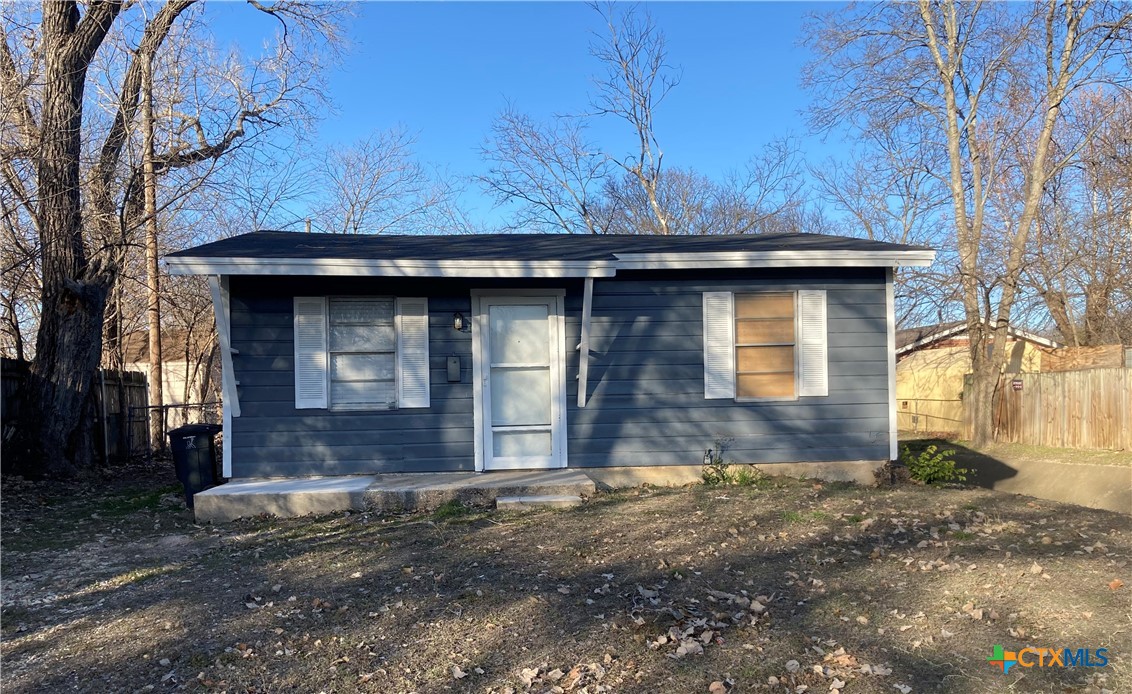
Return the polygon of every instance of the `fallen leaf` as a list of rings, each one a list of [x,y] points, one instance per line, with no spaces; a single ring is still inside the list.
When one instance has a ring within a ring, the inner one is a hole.
[[[523,668],[520,672],[520,679],[526,687],[530,687],[534,680],[538,677],[539,668]]]

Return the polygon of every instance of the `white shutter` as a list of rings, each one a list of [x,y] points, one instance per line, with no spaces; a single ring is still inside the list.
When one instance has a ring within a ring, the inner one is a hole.
[[[704,399],[733,399],[735,394],[733,297],[731,292],[703,292],[704,374]]]
[[[799,292],[800,330],[800,361],[799,396],[828,396],[826,290],[803,290]]]
[[[327,409],[327,302],[325,297],[294,297],[295,392],[295,409]]]
[[[430,406],[430,393],[428,319],[428,305],[427,298],[397,298],[396,303],[395,327],[397,336],[398,394],[398,406],[402,408],[424,408]]]

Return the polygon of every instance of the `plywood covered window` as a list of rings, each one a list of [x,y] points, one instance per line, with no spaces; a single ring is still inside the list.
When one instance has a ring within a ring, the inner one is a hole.
[[[734,299],[735,329],[736,399],[773,398],[795,398],[796,346],[795,323],[795,294],[791,292],[774,293],[736,294]]]
[[[828,395],[826,290],[799,290],[795,291],[736,293],[721,291],[703,292],[704,360],[704,389],[706,399],[779,400]]]

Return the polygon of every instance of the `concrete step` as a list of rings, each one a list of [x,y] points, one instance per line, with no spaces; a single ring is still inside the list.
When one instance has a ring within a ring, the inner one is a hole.
[[[581,496],[563,495],[530,495],[526,496],[508,496],[496,498],[496,507],[501,510],[531,510],[541,508],[568,508],[578,506],[584,503]]]

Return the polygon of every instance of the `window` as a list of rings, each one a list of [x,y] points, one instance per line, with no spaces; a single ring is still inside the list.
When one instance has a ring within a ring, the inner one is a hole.
[[[826,292],[822,290],[801,290],[789,292],[775,291],[745,293],[707,292],[703,294],[704,366],[705,399],[763,400],[781,400],[828,395],[826,335]]]
[[[734,296],[735,331],[736,398],[795,398],[795,371],[796,367],[795,348],[795,294],[791,293],[738,294]]]
[[[429,406],[428,319],[427,298],[357,297],[296,297],[294,301],[295,379],[295,408],[300,409],[365,410]]]
[[[390,298],[329,298],[329,406],[333,409],[388,409],[396,406],[396,339],[394,325],[394,300]]]

